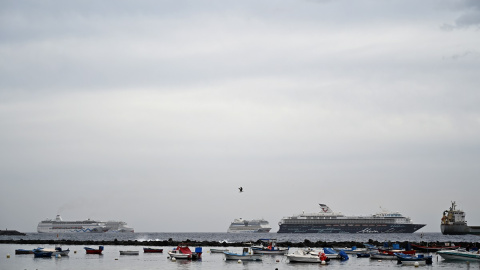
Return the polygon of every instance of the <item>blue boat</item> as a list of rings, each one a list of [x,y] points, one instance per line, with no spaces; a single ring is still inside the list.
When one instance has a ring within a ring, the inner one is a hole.
[[[46,251],[42,249],[44,248],[38,248],[33,250],[34,256],[35,258],[39,258],[52,257],[53,253],[52,251]]]
[[[422,265],[431,265],[432,263],[432,256],[416,255],[412,255],[400,253],[394,253],[397,258],[398,264],[407,265],[417,265],[415,264]]]

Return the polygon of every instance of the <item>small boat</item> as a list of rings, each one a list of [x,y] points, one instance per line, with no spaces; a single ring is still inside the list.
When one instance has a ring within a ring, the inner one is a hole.
[[[258,240],[262,243],[260,245],[252,246],[251,248],[254,254],[258,254],[279,255],[283,255],[287,253],[288,253],[289,248],[285,248],[279,247],[276,246],[276,239],[260,239]]]
[[[347,260],[349,259],[348,254],[347,254],[342,250],[339,252],[336,251],[332,248],[326,248],[327,247],[323,248],[323,250],[326,255],[329,259],[339,259],[343,261]]]
[[[370,253],[366,253],[366,252],[364,253],[359,253],[355,254],[357,255],[357,258],[368,258],[372,255]]]
[[[168,251],[168,253],[173,260],[173,258],[178,259],[190,259],[192,260],[201,259],[202,252],[202,248],[201,247],[197,247],[195,248],[195,252],[192,252],[188,246],[177,246],[177,247],[170,251]]]
[[[139,251],[127,250],[125,251],[119,251],[120,255],[139,255]]]
[[[405,254],[400,253],[396,253],[398,264],[407,265],[431,265],[432,263],[432,256],[416,255],[418,256]]]
[[[33,250],[34,254],[35,259],[36,258],[45,257],[52,257],[53,253],[52,251],[46,251],[42,249],[44,248],[38,248]]]
[[[348,254],[352,254],[365,253],[367,250],[367,248],[358,248],[355,246],[354,246],[350,248],[334,248],[338,250],[343,250],[344,252]]]
[[[144,246],[143,251],[144,249],[144,253],[163,253],[163,249],[159,248],[145,248]]]
[[[375,252],[370,254],[370,259],[385,260],[396,260],[397,258],[397,256],[393,254],[389,254],[385,252]]]
[[[414,250],[396,249],[381,249],[377,250],[381,253],[384,253],[395,256],[395,253],[400,253],[404,254],[415,255],[416,253],[416,251]]]
[[[60,247],[56,247],[55,249],[51,249],[43,248],[40,247],[35,250],[39,250],[47,252],[52,252],[52,255],[55,256],[59,255],[64,256],[68,256],[68,255],[70,251],[69,249],[65,250],[64,250]]]
[[[254,254],[254,253],[251,248],[243,248],[242,253],[240,254],[238,253],[224,252],[226,261],[227,260],[233,260],[252,261],[261,261],[262,259],[261,255],[259,254]]]
[[[453,244],[447,243],[444,244],[446,245],[436,246],[438,245],[427,246],[429,245],[425,246],[420,245],[412,244],[411,245],[413,249],[418,250],[424,252],[436,252],[440,250],[451,250],[460,248],[460,246],[457,246]]]
[[[32,250],[20,249],[16,249],[15,252],[16,255],[25,254],[34,254],[34,251]]]
[[[317,263],[327,262],[330,260],[327,256],[323,251],[324,250],[315,250],[308,248],[306,249],[300,249],[286,255],[290,262]]]
[[[408,243],[406,249],[401,249],[399,244],[397,243],[392,244],[392,247],[389,247],[389,245],[386,241],[383,248],[379,248],[378,251],[381,253],[386,253],[390,255],[395,255],[395,253],[401,253],[405,254],[414,255],[416,254],[416,251],[411,249],[411,245]]]
[[[474,252],[468,251],[462,249],[459,249],[455,250],[442,250],[437,252],[437,254],[441,256],[444,260],[455,260],[474,261],[480,261],[480,256],[479,251]]]
[[[222,253],[227,252],[230,250],[223,248],[225,249],[219,249],[211,248],[210,251],[212,253]]]
[[[86,254],[102,254],[102,252],[104,249],[104,247],[103,246],[99,246],[99,248],[97,249],[86,247],[83,248],[86,250]]]

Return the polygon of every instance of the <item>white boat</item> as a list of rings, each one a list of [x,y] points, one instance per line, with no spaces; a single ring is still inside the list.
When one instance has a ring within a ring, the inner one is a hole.
[[[320,263],[324,260],[326,262],[330,260],[323,251],[323,249],[314,250],[309,248],[307,249],[300,249],[286,255],[290,262],[299,262],[316,263]]]
[[[370,258],[370,259],[385,260],[397,260],[397,256],[393,254],[383,253],[377,252],[375,253],[371,253]]]
[[[276,246],[276,239],[259,239],[259,240],[261,244],[260,245],[252,246],[251,248],[254,254],[261,254],[280,255],[284,255],[288,253],[289,248],[279,247]]]
[[[200,259],[201,257],[202,252],[200,247],[197,247],[195,252],[192,252],[189,247],[185,246],[178,246],[172,250],[168,251],[170,258],[181,259],[190,259],[194,260],[196,259]]]
[[[345,253],[349,254],[366,253],[368,251],[367,248],[356,248],[355,246],[351,248],[334,248],[337,250],[343,250]]]
[[[119,251],[120,253],[120,255],[139,255],[139,251],[127,250],[125,251]]]
[[[229,233],[267,233],[272,229],[268,222],[269,221],[267,221],[263,219],[245,220],[241,218],[237,219],[234,219],[234,220],[230,225],[227,231]]]
[[[63,256],[68,256],[70,251],[69,249],[65,250],[64,250],[60,247],[56,247],[55,249],[43,248],[40,247],[35,250],[37,250],[45,252],[52,252],[52,256],[60,255]]]
[[[261,261],[262,259],[261,255],[259,254],[254,254],[253,251],[249,248],[243,248],[243,250],[241,254],[228,252],[224,252],[226,261],[227,260],[233,260],[252,261]]]
[[[441,256],[443,259],[448,260],[455,260],[474,261],[480,261],[480,256],[479,251],[473,252],[468,251],[460,249],[456,249],[458,250],[442,250],[437,252],[437,254]]]

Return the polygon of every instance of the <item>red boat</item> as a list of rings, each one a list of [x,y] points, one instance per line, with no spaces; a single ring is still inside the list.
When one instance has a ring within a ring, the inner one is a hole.
[[[144,248],[144,253],[163,253],[163,249],[157,248],[145,248],[144,246],[143,250]]]
[[[84,247],[85,251],[86,249],[86,254],[102,254],[102,252],[104,248],[103,246],[99,246],[99,248],[97,249],[90,248],[88,247]]]
[[[411,245],[414,249],[426,252],[435,252],[441,250],[457,249],[461,247],[459,246],[455,246],[454,244],[450,245],[438,246],[434,245],[430,246],[424,246],[412,244]]]

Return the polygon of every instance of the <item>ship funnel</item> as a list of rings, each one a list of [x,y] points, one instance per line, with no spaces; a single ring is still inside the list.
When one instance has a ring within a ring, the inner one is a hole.
[[[62,221],[62,219],[60,215],[57,215],[55,220],[58,221]]]

